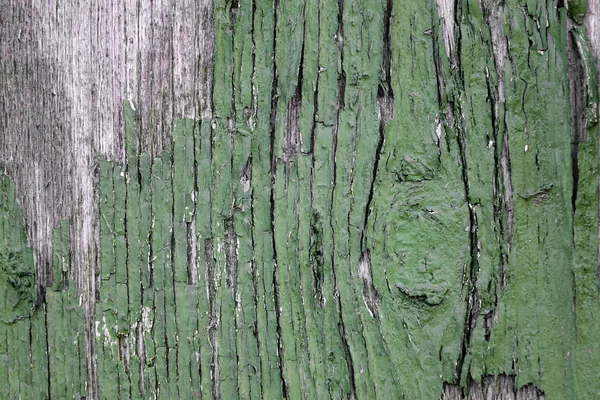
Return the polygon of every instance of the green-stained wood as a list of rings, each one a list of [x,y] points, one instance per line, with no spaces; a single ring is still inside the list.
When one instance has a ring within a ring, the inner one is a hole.
[[[172,93],[160,74],[147,83],[164,102],[164,115],[149,120],[146,105],[127,98],[122,101],[122,157],[96,157],[97,239],[93,315],[85,315],[84,288],[75,284],[78,251],[72,245],[79,232],[74,218],[64,218],[52,227],[49,282],[36,286],[34,251],[28,242],[26,217],[19,206],[17,186],[5,175],[0,183],[0,398],[81,398],[92,392],[99,398],[272,399],[437,399],[482,398],[492,392],[524,399],[590,399],[600,397],[600,304],[598,292],[598,74],[583,27],[568,30],[570,17],[581,24],[586,2],[508,0],[501,4],[492,1],[326,0],[315,1],[217,0],[212,7],[213,36],[193,39],[214,41],[211,109],[168,117],[173,94],[188,95],[177,82]],[[570,110],[569,79],[578,79],[585,126],[576,126],[586,132],[572,155]],[[165,57],[165,69],[182,68],[175,50],[156,42],[156,60]],[[582,75],[573,75],[567,63],[568,34],[573,36]],[[154,129],[171,141],[156,152]],[[143,7],[138,11],[148,19],[154,10]]]
[[[8,176],[0,175],[0,210],[1,214],[0,229],[0,290],[3,295],[0,302],[0,320],[5,323],[11,323],[17,320],[28,317],[35,305],[36,296],[35,271],[32,251],[27,245],[26,233],[24,229],[22,212],[16,200],[15,186]]]
[[[588,0],[568,0],[567,3],[568,14],[576,23],[581,24],[583,23],[587,10],[587,6]]]
[[[575,340],[576,346],[574,354],[575,364],[575,383],[578,395],[582,398],[592,398],[598,395],[600,384],[600,377],[593,365],[600,363],[600,343],[594,333],[600,325],[600,306],[596,300],[600,296],[598,282],[588,278],[598,272],[597,262],[598,254],[598,216],[597,207],[599,196],[598,185],[599,167],[598,162],[600,155],[598,147],[599,130],[597,121],[598,101],[597,67],[594,62],[584,32],[578,29],[572,31],[581,60],[584,77],[582,84],[584,93],[581,95],[585,112],[584,124],[579,122],[578,127],[583,133],[583,137],[578,139],[577,163],[578,179],[575,197],[573,223],[574,229],[573,280],[576,294],[574,303],[575,309],[577,333]]]

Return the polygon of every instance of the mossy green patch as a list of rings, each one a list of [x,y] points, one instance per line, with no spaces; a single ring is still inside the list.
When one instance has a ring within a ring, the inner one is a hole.
[[[567,3],[568,15],[578,24],[583,24],[587,9],[587,0],[568,0]]]
[[[17,252],[5,249],[0,250],[0,279],[2,282],[3,301],[1,314],[4,322],[11,322],[18,318],[27,317],[30,313],[36,297],[35,278],[33,260],[30,250]]]
[[[6,323],[12,322],[17,319],[29,317],[37,300],[37,294],[34,263],[32,250],[27,246],[23,216],[15,195],[15,186],[8,176],[4,175],[0,177],[0,292],[4,295],[0,296],[0,320]]]

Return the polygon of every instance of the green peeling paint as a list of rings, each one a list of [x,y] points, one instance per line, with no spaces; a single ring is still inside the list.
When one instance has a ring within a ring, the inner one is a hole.
[[[21,318],[28,317],[33,310],[36,299],[35,270],[32,251],[27,245],[22,213],[15,197],[15,184],[4,174],[0,179],[0,291],[3,295],[0,302],[0,320],[4,322],[9,323]]]
[[[16,201],[14,184],[6,175],[0,179],[0,197],[2,213],[0,217],[0,290],[2,294],[0,332],[0,397],[30,399],[51,398],[80,398],[86,396],[87,374],[84,341],[84,322],[80,295],[74,288],[67,289],[70,260],[68,222],[63,220],[53,231],[53,282],[41,300],[37,298],[34,261],[32,251],[27,245],[22,211]]]
[[[586,126],[584,138],[578,145],[577,157],[578,179],[575,195],[574,226],[573,277],[575,292],[574,301],[577,331],[576,346],[573,356],[575,361],[575,387],[578,398],[594,398],[600,395],[600,376],[594,366],[600,364],[600,344],[597,333],[600,328],[600,312],[598,282],[589,278],[597,274],[598,246],[598,186],[599,164],[597,110],[598,106],[598,85],[596,77],[597,70],[587,41],[582,30],[577,28],[571,31],[578,48],[584,73]]]
[[[214,5],[214,69],[211,119],[173,119],[169,152],[150,154],[143,151],[147,133],[130,101],[123,102],[124,163],[98,159],[98,269],[94,324],[96,382],[88,382],[82,297],[69,277],[78,268],[71,256],[71,236],[77,234],[68,218],[52,229],[51,284],[37,300],[35,269],[13,183],[5,176],[0,183],[0,289],[3,293],[0,318],[0,398],[80,398],[90,385],[97,385],[98,398],[347,399],[437,399],[447,387],[466,393],[491,376],[508,375],[514,391],[531,384],[549,400],[600,398],[600,303],[598,299],[598,139],[596,70],[583,30],[572,30],[584,71],[586,133],[572,159],[566,50],[567,9],[557,2],[508,0],[494,9],[488,1],[464,0],[455,3],[454,20],[441,23],[437,2],[344,0],[218,1]],[[447,23],[455,23],[453,37],[443,34]],[[582,15],[573,2],[569,2],[569,15]],[[499,39],[508,53],[499,60]],[[579,172],[575,182],[573,160]]]

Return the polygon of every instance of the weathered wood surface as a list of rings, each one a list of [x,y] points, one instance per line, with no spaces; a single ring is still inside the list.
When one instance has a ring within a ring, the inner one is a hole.
[[[580,1],[409,0],[201,1],[184,0],[75,2],[0,0],[0,166],[4,175],[0,187],[0,320],[0,398],[224,398],[600,399],[600,305],[598,295],[598,74],[594,61],[600,53],[600,1]]]

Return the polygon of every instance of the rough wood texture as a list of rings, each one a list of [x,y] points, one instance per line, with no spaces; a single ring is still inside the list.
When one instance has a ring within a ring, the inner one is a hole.
[[[587,35],[593,49],[594,56],[597,64],[600,59],[600,1],[596,0],[587,0],[587,11],[584,20],[584,25],[587,31]]]
[[[544,400],[545,396],[534,385],[529,384],[516,389],[514,377],[502,374],[500,376],[484,377],[482,383],[470,382],[470,389],[467,395],[463,396],[461,388],[456,385],[444,385],[440,400],[453,400],[457,399],[474,400]]]
[[[178,0],[77,2],[0,0],[0,211],[0,398],[303,398],[506,399],[600,399],[600,302],[598,294],[598,70],[599,0],[579,1],[413,0],[225,0],[206,1]]]

